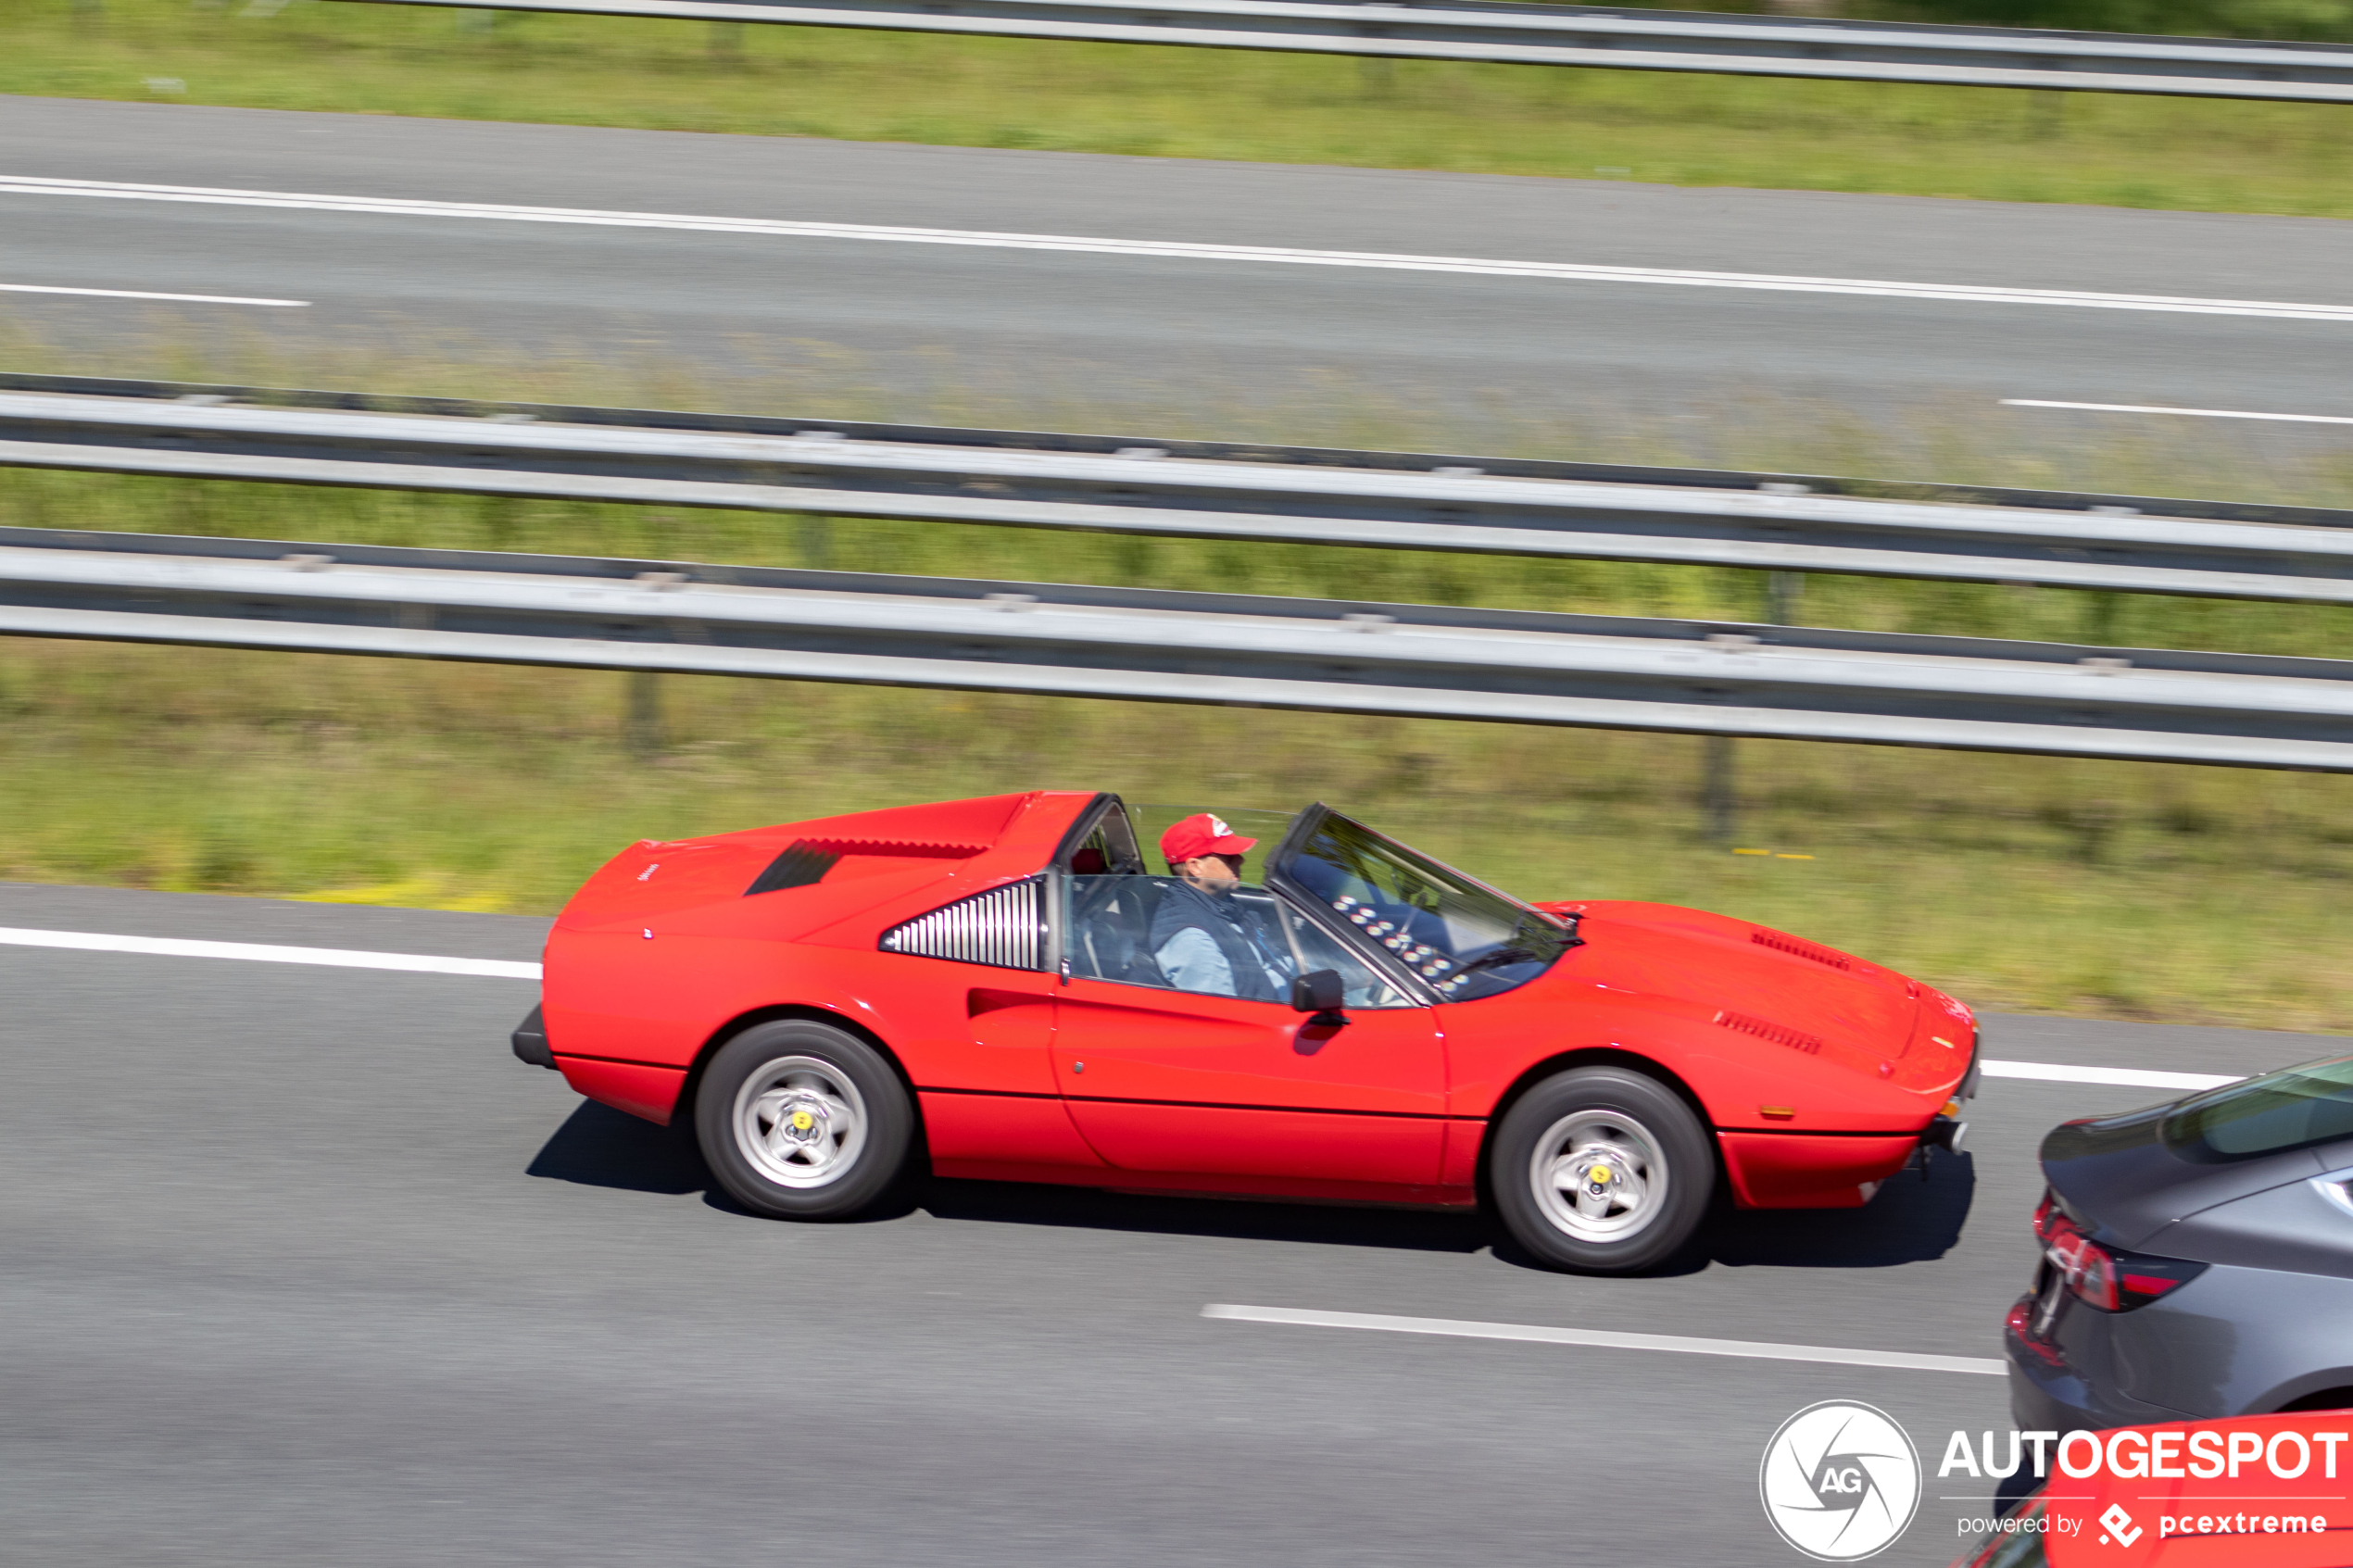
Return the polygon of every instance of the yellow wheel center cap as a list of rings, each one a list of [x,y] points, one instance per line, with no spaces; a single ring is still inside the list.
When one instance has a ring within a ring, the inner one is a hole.
[[[1605,1185],[1611,1178],[1612,1172],[1606,1164],[1597,1163],[1590,1168],[1587,1173],[1587,1180],[1594,1185]]]
[[[814,1119],[806,1109],[795,1110],[790,1119],[790,1124],[794,1130],[805,1132],[811,1129],[814,1123]]]

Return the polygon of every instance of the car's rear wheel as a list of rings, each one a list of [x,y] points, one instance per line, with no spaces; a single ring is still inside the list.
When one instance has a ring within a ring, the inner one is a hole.
[[[825,1220],[851,1217],[881,1198],[904,1169],[912,1139],[913,1113],[906,1090],[888,1062],[872,1046],[843,1030],[812,1021],[790,1020],[757,1025],[723,1046],[707,1065],[693,1107],[698,1142],[712,1173],[729,1194],[756,1212],[777,1218]]]
[[[1681,1098],[1658,1081],[1624,1067],[1590,1067],[1560,1073],[1531,1086],[1507,1111],[1491,1140],[1488,1175],[1496,1210],[1514,1238],[1534,1257],[1553,1268],[1590,1273],[1624,1274],[1659,1266],[1689,1243],[1705,1216],[1715,1182],[1715,1161],[1705,1130]]]

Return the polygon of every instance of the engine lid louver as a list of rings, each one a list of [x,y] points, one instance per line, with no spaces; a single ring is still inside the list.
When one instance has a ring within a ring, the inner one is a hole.
[[[991,889],[903,922],[884,934],[878,946],[885,951],[1012,969],[1043,970],[1045,940],[1040,884],[1032,880]]]
[[[1824,1043],[1820,1037],[1747,1015],[1723,1010],[1717,1012],[1713,1022],[1718,1025],[1785,1046],[1810,1055],[1818,1055]]]
[[[1853,960],[1842,953],[1783,934],[1761,929],[1754,929],[1751,937],[1752,943],[1800,957],[1842,971],[1851,971],[1854,966]]]

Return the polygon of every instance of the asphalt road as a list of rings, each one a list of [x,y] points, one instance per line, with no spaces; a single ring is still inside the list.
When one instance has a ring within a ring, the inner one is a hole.
[[[0,282],[299,298],[303,311],[4,295],[2,308],[64,346],[130,343],[163,358],[188,333],[258,331],[320,348],[375,342],[441,358],[476,349],[676,364],[792,360],[818,389],[874,385],[896,411],[919,416],[963,397],[1064,400],[1092,409],[1192,408],[1246,421],[1288,400],[1418,410],[1734,419],[1796,399],[1868,414],[1965,408],[2036,440],[2117,430],[2116,416],[1994,410],[2005,396],[2353,416],[2353,323],[1402,271],[6,194],[0,196]],[[0,174],[408,198],[1982,285],[2353,305],[2353,226],[2343,221],[965,149],[41,99],[0,99]]]
[[[0,1562],[192,1565],[921,1563],[1746,1565],[1800,1562],[1767,1534],[1755,1486],[1761,1447],[1780,1421],[1813,1400],[1854,1396],[1890,1411],[1928,1453],[1928,1501],[1886,1562],[1945,1562],[1967,1487],[1932,1479],[1946,1433],[2007,1424],[1999,1378],[1204,1321],[1202,1307],[1222,1302],[1985,1356],[2030,1267],[2034,1144],[2050,1123],[2151,1098],[2146,1092],[1994,1080],[1976,1105],[1971,1153],[1893,1184],[1864,1211],[1748,1217],[1715,1232],[1706,1265],[1677,1276],[1610,1282],[1544,1274],[1497,1253],[1478,1219],[944,1183],[911,1211],[838,1227],[753,1220],[710,1194],[698,1159],[668,1134],[575,1099],[556,1076],[514,1062],[503,1036],[535,998],[529,982],[0,947]],[[0,925],[530,960],[546,927],[530,920],[6,884]],[[1993,1055],[2082,1064],[2244,1073],[2318,1054],[2341,1043],[2282,1035],[1994,1018]]]

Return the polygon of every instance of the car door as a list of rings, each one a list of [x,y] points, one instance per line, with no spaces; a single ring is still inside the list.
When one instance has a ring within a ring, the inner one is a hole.
[[[1444,1131],[1445,1075],[1441,1042],[1431,1011],[1279,895],[1247,887],[1236,895],[1238,922],[1264,947],[1270,973],[1263,993],[1300,972],[1328,968],[1343,974],[1346,1023],[1320,1022],[1283,1002],[1176,988],[1160,967],[1151,947],[1152,916],[1178,884],[1171,878],[1135,874],[1065,877],[1060,909],[1063,983],[1056,989],[1053,1059],[1058,1086],[1080,1132],[1106,1163],[1137,1173],[1416,1185],[1438,1180]]]

